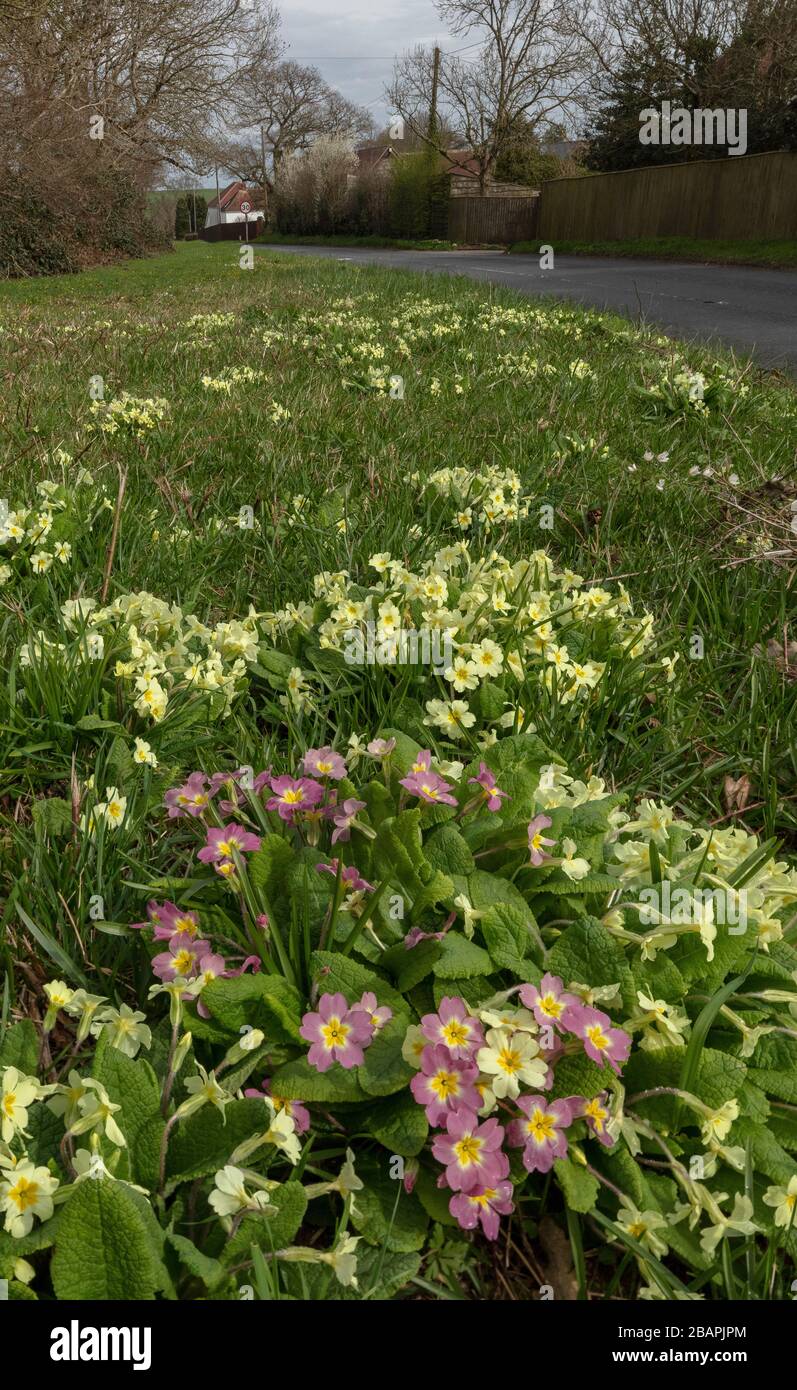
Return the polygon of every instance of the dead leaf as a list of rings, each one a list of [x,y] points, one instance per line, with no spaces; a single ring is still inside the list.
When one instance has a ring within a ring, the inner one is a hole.
[[[784,640],[770,639],[766,645],[766,656],[770,659],[777,669],[785,674],[788,680],[797,680],[797,642],[793,640],[784,638]],[[761,648],[757,646],[754,650],[757,655],[762,655]]]
[[[571,1247],[568,1239],[552,1217],[546,1216],[540,1221],[539,1232],[539,1242],[546,1258],[543,1268],[545,1279],[552,1289],[556,1300],[573,1301],[578,1300],[578,1281],[573,1267]]]
[[[744,810],[748,802],[750,794],[750,780],[748,775],[744,774],[736,780],[729,776],[724,778],[723,796],[726,814],[738,813]]]

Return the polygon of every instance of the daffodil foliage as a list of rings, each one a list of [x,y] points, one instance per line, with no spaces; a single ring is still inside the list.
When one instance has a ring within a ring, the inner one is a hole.
[[[146,914],[128,928],[144,945],[152,976],[138,999],[116,1008],[104,996],[56,979],[45,986],[40,1030],[29,1020],[7,1030],[0,1055],[0,1271],[16,1298],[54,1291],[58,1298],[248,1297],[256,1283],[261,1297],[390,1297],[413,1279],[440,1224],[495,1240],[504,1224],[537,1211],[544,1190],[572,1213],[589,1214],[639,1265],[645,1297],[692,1297],[692,1277],[718,1285],[728,1246],[744,1240],[755,1279],[784,1244],[793,1252],[797,1179],[794,1077],[797,1073],[797,952],[785,937],[797,894],[797,871],[777,859],[776,846],[734,829],[697,827],[650,799],[632,817],[598,777],[579,782],[534,734],[509,735],[469,763],[444,762],[399,731],[387,728],[365,745],[310,748],[294,765],[195,772],[166,792],[161,823],[185,874],[146,885]],[[65,1027],[75,1039],[65,1055],[57,1042]]]

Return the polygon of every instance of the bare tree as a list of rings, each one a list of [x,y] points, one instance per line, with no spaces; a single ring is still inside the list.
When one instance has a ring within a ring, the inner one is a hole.
[[[22,4],[9,3],[0,16],[0,91],[23,118],[19,128],[23,138],[38,140],[38,126],[82,123],[88,139],[90,121],[101,117],[105,157],[112,149],[120,158],[139,157],[145,162],[190,167],[195,149],[202,148],[208,123],[223,106],[235,68],[252,61],[252,52],[273,51],[279,20],[271,0],[148,0],[36,0]]]
[[[569,31],[583,40],[592,90],[600,90],[607,77],[644,60],[648,70],[655,72],[662,85],[700,95],[704,74],[711,64],[737,37],[743,24],[745,7],[736,0],[646,0],[644,5],[635,0],[592,0],[588,3],[569,8],[565,21]]]
[[[474,36],[483,43],[474,59],[444,56],[439,66],[437,105],[442,118],[457,131],[476,161],[482,192],[512,130],[521,119],[532,129],[542,127],[555,114],[558,118],[576,98],[583,80],[584,36],[563,22],[563,7],[554,0],[437,0],[437,11],[454,35]],[[439,152],[451,165],[455,164],[436,124],[430,123],[434,69],[433,50],[418,48],[398,60],[386,97],[415,135]]]
[[[271,63],[267,59],[246,64],[231,91],[231,106],[228,121],[240,134],[225,154],[234,154],[236,165],[259,169],[258,179],[271,187],[278,177],[280,168],[287,156],[306,150],[322,136],[355,139],[373,129],[370,114],[356,106],[328,85],[317,68],[290,61]]]
[[[21,229],[35,206],[41,229],[57,226],[64,242],[72,234],[77,245],[129,244],[136,225],[146,221],[142,194],[162,168],[194,169],[206,145],[206,130],[223,111],[231,73],[274,49],[279,20],[271,0],[67,0],[0,0],[0,182],[4,190],[4,211]],[[57,264],[48,251],[48,264]]]

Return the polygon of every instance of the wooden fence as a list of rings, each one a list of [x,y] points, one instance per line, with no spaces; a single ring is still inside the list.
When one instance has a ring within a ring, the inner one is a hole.
[[[540,200],[539,195],[514,197],[500,196],[450,198],[448,206],[448,238],[458,244],[473,245],[488,243],[508,244],[530,239],[535,235]]]
[[[216,242],[224,240],[244,241],[247,239],[246,224],[242,222],[217,224],[200,230],[198,234],[201,239],[210,242]],[[248,230],[248,240],[252,241],[263,230],[263,220],[250,216]]]
[[[542,187],[536,234],[544,241],[591,241],[673,236],[732,239],[797,239],[797,152],[778,152],[703,160],[548,181]]]

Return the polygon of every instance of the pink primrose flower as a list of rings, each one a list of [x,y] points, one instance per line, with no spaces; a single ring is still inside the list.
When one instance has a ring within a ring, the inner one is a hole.
[[[454,1058],[470,1059],[474,1053],[484,1042],[484,1035],[480,1022],[469,1015],[462,999],[458,997],[443,997],[440,1001],[437,1013],[424,1015],[421,1019],[421,1027],[424,1037],[434,1044],[442,1043]]]
[[[300,1029],[301,1036],[312,1044],[308,1053],[308,1062],[320,1072],[326,1072],[335,1061],[346,1069],[361,1065],[364,1059],[364,1048],[370,1042],[372,1035],[370,1021],[362,1009],[350,1010],[345,997],[340,993],[330,994],[321,995],[317,1012],[308,1012],[303,1017]]]
[[[573,1110],[569,1102],[564,1100],[547,1101],[542,1097],[535,1095],[522,1095],[517,1100],[518,1107],[523,1111],[523,1117],[511,1121],[508,1127],[508,1140],[512,1146],[523,1147],[522,1162],[528,1171],[545,1173],[550,1170],[555,1159],[565,1157],[567,1150],[567,1141],[565,1131],[573,1120]]]
[[[432,1143],[432,1153],[445,1167],[445,1180],[454,1191],[470,1191],[479,1186],[493,1187],[509,1173],[509,1162],[501,1147],[505,1133],[504,1128],[492,1117],[480,1123],[474,1112],[464,1106],[447,1114],[446,1121],[446,1133],[436,1136]]]
[[[486,1239],[495,1240],[498,1235],[501,1215],[510,1215],[515,1208],[512,1200],[513,1184],[507,1180],[500,1180],[491,1186],[478,1186],[466,1192],[459,1192],[452,1196],[449,1203],[449,1210],[464,1230],[473,1230],[480,1224]]]
[[[481,786],[488,808],[492,812],[500,810],[502,798],[509,798],[509,794],[504,791],[497,785],[494,775],[483,761],[480,761],[479,776],[468,778],[469,784],[476,784]]]
[[[479,1073],[478,1066],[468,1061],[459,1061],[452,1058],[448,1049],[440,1044],[425,1047],[421,1055],[421,1069],[410,1082],[410,1088],[416,1101],[425,1108],[426,1116],[432,1126],[443,1126],[450,1111],[463,1105],[475,1114],[481,1106],[481,1100],[475,1086]]]

